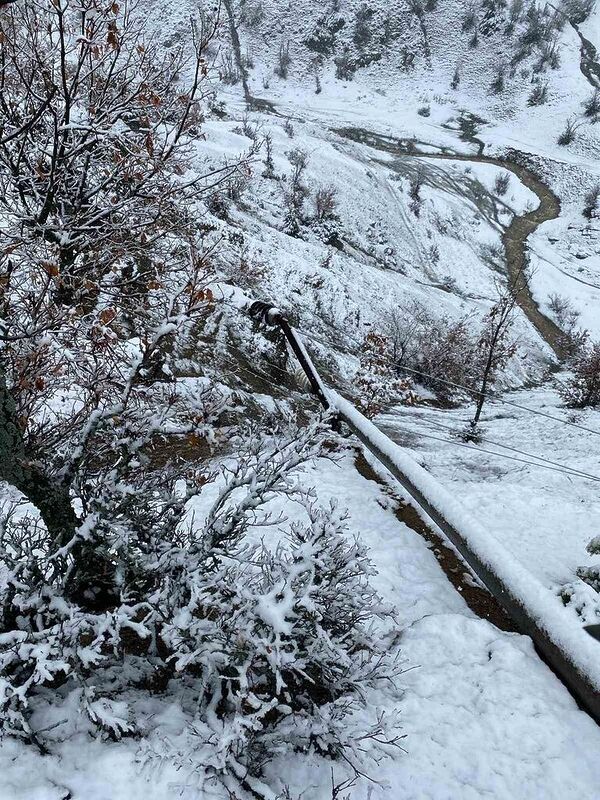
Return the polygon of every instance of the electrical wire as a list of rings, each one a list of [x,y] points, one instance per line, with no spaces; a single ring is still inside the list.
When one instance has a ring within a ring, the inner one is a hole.
[[[507,460],[513,461],[541,468],[559,473],[572,477],[579,477],[596,482],[600,482],[600,477],[583,475],[579,473],[560,469],[540,463],[530,461],[516,457],[498,453],[494,451],[440,437],[420,432],[418,433],[422,437],[478,452],[483,453]]]
[[[392,359],[381,356],[376,356],[375,358],[394,367],[398,370],[423,377],[450,386],[461,389],[472,395],[479,396],[483,396],[495,402],[516,408],[529,413],[546,418],[558,423],[600,436],[600,431],[566,420],[560,418],[542,411],[510,401],[491,393],[483,393],[470,387],[438,377],[429,373],[400,365]],[[301,329],[295,329],[300,333],[308,338],[318,342],[329,348],[334,347],[333,343],[323,340],[308,332]],[[348,350],[345,352],[355,355]]]
[[[497,442],[486,437],[480,437],[479,441],[510,451],[529,458],[537,459],[543,465],[552,466],[575,476],[582,477],[592,480],[600,480],[600,476],[592,474],[560,462],[556,462],[541,456],[521,450],[518,448]],[[447,430],[454,434],[461,434],[460,430],[452,426],[441,423],[436,420],[424,420],[421,416],[420,421],[424,424]],[[408,419],[409,423],[416,424],[414,420],[407,415],[403,415],[404,422]],[[448,440],[451,445],[453,440]]]

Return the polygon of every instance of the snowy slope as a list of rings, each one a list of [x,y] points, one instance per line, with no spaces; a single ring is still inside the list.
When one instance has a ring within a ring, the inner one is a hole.
[[[417,302],[437,316],[480,318],[492,305],[505,278],[500,237],[512,218],[536,207],[537,196],[511,175],[508,194],[498,197],[493,184],[505,169],[477,161],[477,141],[460,139],[459,120],[467,111],[481,118],[474,131],[486,154],[502,155],[514,148],[525,153],[562,202],[559,219],[542,224],[529,241],[532,294],[544,312],[553,292],[568,297],[581,314],[581,324],[600,336],[600,230],[582,218],[582,194],[600,180],[598,125],[582,124],[575,142],[565,148],[555,142],[570,115],[578,119],[591,90],[579,68],[579,38],[569,25],[560,34],[560,64],[541,76],[548,85],[548,104],[529,107],[536,55],[506,74],[506,88],[497,96],[488,87],[508,60],[507,38],[498,26],[473,49],[460,29],[466,5],[459,0],[442,0],[420,21],[402,1],[392,11],[398,35],[370,64],[358,68],[351,79],[337,79],[335,62],[351,44],[359,0],[341,0],[338,13],[345,20],[331,53],[320,62],[304,44],[327,9],[309,0],[265,0],[262,20],[250,26],[241,19],[251,3],[235,7],[243,49],[254,63],[247,76],[251,94],[270,101],[273,113],[247,111],[240,84],[220,88],[194,155],[197,166],[222,163],[269,135],[272,139],[275,176],[266,176],[264,147],[255,157],[252,172],[222,215],[216,202],[205,209],[203,219],[224,233],[224,245],[214,259],[218,278],[242,288],[249,296],[275,301],[302,332],[325,377],[345,389],[351,386],[362,341],[393,310]],[[372,711],[399,712],[406,752],[394,751],[371,771],[372,778],[347,789],[352,800],[406,798],[440,800],[523,797],[595,800],[600,782],[600,730],[580,709],[523,636],[503,632],[475,617],[445,577],[425,542],[395,518],[389,493],[356,473],[351,452],[338,465],[319,461],[302,480],[326,503],[334,499],[350,511],[349,531],[366,540],[378,570],[375,586],[398,609],[398,620],[389,642],[407,667],[396,687],[382,689],[368,698]],[[598,529],[595,483],[457,448],[442,425],[462,429],[473,409],[402,408],[390,410],[377,421],[414,455],[544,585],[555,602],[577,566],[591,562],[584,547]],[[101,800],[227,797],[219,783],[200,786],[191,764],[147,763],[138,741],[105,742],[91,739],[87,723],[80,719],[74,729],[52,728],[53,755],[44,757],[21,743],[8,740],[0,749],[0,800]],[[600,476],[595,434],[568,429],[517,410],[490,404],[485,413],[484,434],[490,438]],[[551,382],[535,388],[555,361],[551,349],[519,309],[515,325],[520,347],[502,380],[519,402],[567,418]],[[335,186],[341,247],[326,243],[319,229],[307,226],[298,239],[284,233],[284,207],[291,176],[290,151],[306,151],[307,211],[319,186]],[[310,756],[275,760],[267,776],[280,798],[331,799],[331,764]],[[470,162],[411,156],[396,158],[339,134],[340,127],[361,128],[397,138],[414,139],[433,154],[444,148],[473,157]],[[146,0],[149,25],[167,48],[182,38],[193,3]],[[149,739],[181,742],[189,719],[159,696],[141,704]],[[227,302],[228,332],[247,355],[273,357],[269,343]],[[268,413],[294,382],[275,364],[254,400]],[[286,80],[274,74],[280,44],[289,43],[292,60]],[[38,720],[40,728],[50,728],[69,714],[69,699]],[[421,213],[411,210],[410,185],[418,172],[423,180]],[[219,64],[232,47],[225,24],[214,57]],[[374,0],[375,22],[382,27],[389,4]],[[581,28],[592,39],[599,22],[598,11]],[[600,432],[596,411],[578,419]],[[287,408],[307,400],[302,385]],[[350,777],[341,765],[334,765],[335,781]],[[415,55],[410,70],[403,66],[406,52]],[[458,67],[460,85],[450,86]],[[574,625],[581,621],[571,606]]]
[[[473,616],[458,593],[450,586],[425,542],[392,515],[395,502],[381,487],[357,474],[351,452],[340,463],[320,462],[306,475],[306,486],[314,485],[321,503],[334,499],[349,509],[352,528],[368,543],[378,572],[375,587],[398,608],[397,632],[392,640],[406,670],[392,687],[373,693],[369,700],[371,714],[384,709],[388,715],[398,712],[405,752],[395,751],[369,771],[376,783],[360,782],[351,789],[352,800],[407,798],[411,800],[470,800],[484,796],[500,800],[516,797],[543,797],[549,800],[594,800],[600,775],[597,753],[600,746],[600,730],[578,707],[548,668],[540,662],[527,638],[504,632]],[[4,800],[106,800],[226,797],[222,787],[209,783],[199,795],[195,774],[168,761],[148,766],[136,740],[108,743],[88,738],[83,720],[78,733],[63,740],[62,727],[56,727],[52,756],[43,757],[21,743],[6,742],[0,751],[0,797]],[[267,774],[277,792],[289,787],[291,797],[325,800],[331,797],[331,764],[312,756],[274,761]],[[149,731],[177,746],[186,722],[180,710],[157,697],[145,703]],[[68,715],[68,708],[57,706],[43,724],[52,725]],[[341,764],[333,766],[336,783],[349,776]]]

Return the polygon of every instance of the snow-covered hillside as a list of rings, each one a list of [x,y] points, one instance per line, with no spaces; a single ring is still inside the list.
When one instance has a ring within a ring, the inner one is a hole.
[[[130,528],[126,511],[107,516],[109,563],[118,563],[119,603],[83,613],[49,569],[20,573],[0,523],[1,658],[0,694],[7,732],[0,745],[0,800],[96,800],[192,798],[287,800],[467,800],[529,797],[596,800],[600,783],[600,731],[523,635],[497,627],[466,595],[473,589],[492,600],[449,545],[454,567],[445,562],[436,526],[411,525],[401,511],[408,498],[385,470],[363,456],[349,433],[315,427],[318,447],[308,434],[316,405],[293,355],[275,331],[248,318],[249,301],[272,301],[295,326],[325,382],[350,399],[429,473],[538,584],[550,611],[565,607],[574,628],[600,623],[596,549],[585,550],[598,531],[600,349],[586,408],[567,408],[577,346],[591,353],[600,333],[600,121],[600,8],[579,19],[580,0],[558,3],[443,0],[330,0],[224,0],[208,52],[202,108],[185,133],[185,158],[173,173],[182,186],[208,176],[177,212],[196,237],[175,242],[172,229],[156,237],[160,265],[143,300],[135,293],[129,315],[167,306],[162,324],[133,333],[113,310],[110,270],[106,302],[96,295],[68,318],[99,317],[85,365],[96,365],[113,340],[124,339],[95,397],[92,366],[70,386],[66,370],[55,393],[26,407],[35,425],[74,407],[72,429],[93,440],[97,419],[106,420],[106,439],[87,455],[90,473],[70,487],[77,534],[50,558],[67,564],[74,541],[86,547],[112,498],[141,505]],[[208,2],[141,0],[144,30],[167,59],[184,47],[173,83],[194,80],[193,39],[216,11]],[[1,471],[0,504],[8,519],[40,527],[36,506]],[[491,356],[490,385],[481,382],[492,332],[504,310],[508,321]],[[172,310],[187,296],[205,305],[195,318]],[[50,446],[78,463],[77,437]],[[174,329],[179,337],[154,360],[153,346]],[[120,395],[136,397],[135,415],[120,417]],[[105,479],[108,487],[96,504],[80,499]],[[470,427],[480,393],[487,399],[475,429]],[[77,350],[55,349],[59,356],[77,367]],[[26,391],[47,389],[26,371]],[[335,614],[352,619],[345,634],[337,630]],[[28,550],[26,564],[39,562],[41,545]],[[163,541],[163,512],[176,520]],[[146,139],[139,151],[155,159],[154,143]],[[149,536],[144,528],[155,507],[158,520]],[[102,473],[102,460],[115,456],[114,470]],[[31,672],[13,675],[21,657]],[[179,278],[188,262],[194,279]],[[122,458],[134,477],[121,477]],[[207,282],[197,289],[198,264]]]

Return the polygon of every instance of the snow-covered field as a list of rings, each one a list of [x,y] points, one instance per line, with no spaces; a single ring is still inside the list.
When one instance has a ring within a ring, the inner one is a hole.
[[[246,110],[239,85],[218,90],[223,118],[209,117],[195,150],[198,162],[222,163],[270,135],[275,174],[265,174],[264,149],[255,157],[251,174],[222,218],[206,215],[228,238],[228,246],[215,256],[218,275],[255,298],[275,301],[301,331],[323,374],[341,390],[350,389],[361,341],[395,310],[416,302],[436,316],[479,319],[494,303],[505,276],[501,236],[513,217],[535,209],[538,197],[511,173],[507,193],[499,198],[494,185],[504,168],[477,162],[477,143],[459,138],[458,119],[467,111],[482,118],[475,131],[487,155],[505,155],[511,148],[528,154],[539,175],[561,200],[560,217],[541,225],[529,239],[532,295],[546,314],[551,294],[567,297],[594,338],[600,336],[600,224],[582,218],[582,195],[600,180],[600,125],[582,124],[575,142],[566,149],[555,142],[569,116],[579,114],[592,89],[579,70],[579,38],[569,26],[563,30],[560,65],[547,73],[549,100],[545,106],[527,106],[533,73],[513,76],[501,97],[488,93],[505,41],[495,33],[487,48],[469,49],[465,36],[446,35],[459,26],[464,3],[441,1],[429,22],[430,59],[420,58],[413,72],[399,69],[399,51],[358,71],[353,80],[338,80],[331,62],[319,69],[320,93],[315,93],[314,72],[301,58],[301,40],[323,10],[318,3],[269,0],[261,27],[240,32],[256,66],[248,74],[251,94],[271,101],[276,113]],[[600,729],[581,709],[523,636],[504,632],[476,617],[447,579],[426,542],[396,518],[394,491],[359,475],[352,449],[336,462],[318,461],[301,478],[324,505],[334,500],[349,511],[349,530],[367,542],[376,569],[375,588],[397,608],[396,628],[388,632],[390,647],[406,667],[395,685],[370,693],[369,712],[398,713],[404,740],[343,795],[355,800],[458,800],[532,798],[595,800],[600,792]],[[557,417],[559,421],[494,401],[485,406],[480,443],[466,447],[451,434],[464,429],[472,408],[396,407],[379,416],[375,422],[424,466],[547,591],[558,606],[565,586],[574,586],[586,622],[600,621],[598,596],[574,576],[577,567],[594,563],[584,548],[599,531],[600,417],[595,409],[574,416],[563,407],[547,370],[557,365],[551,349],[518,308],[514,327],[520,348],[503,377],[507,400]],[[53,754],[45,756],[13,740],[0,746],[0,800],[106,800],[228,797],[221,784],[199,785],[190,765],[165,762],[149,767],[135,739],[109,742],[91,738],[87,721],[60,727],[74,698],[68,698],[38,723],[48,730]],[[318,226],[307,226],[298,239],[282,231],[292,168],[289,154],[298,149],[306,152],[306,209],[320,186],[335,187],[339,242],[333,246]],[[330,800],[334,783],[349,777],[349,771],[313,756],[297,755],[272,761],[265,776],[279,799]],[[414,139],[433,154],[445,148],[474,160],[443,160],[411,155],[395,157],[340,134],[339,128],[363,129],[396,139]],[[177,708],[159,697],[142,708],[149,734],[177,744],[188,722]],[[172,8],[148,2],[150,25],[183,26],[188,7],[183,1]],[[274,55],[282,38],[290,39],[294,58],[287,82],[273,75]],[[600,12],[596,11],[581,28],[600,47]],[[411,209],[411,182],[418,173],[422,182],[420,214]],[[460,86],[449,87],[456,67],[462,69]],[[573,604],[569,608],[574,626],[582,624]],[[272,408],[271,397],[260,396],[262,408]],[[415,22],[406,41],[421,35]],[[361,4],[350,1],[343,7],[354,12]],[[271,376],[274,391],[278,383],[277,367]],[[566,474],[560,465],[588,476]]]
[[[378,484],[364,478],[357,473],[351,451],[338,462],[320,461],[306,473],[304,484],[315,487],[319,500],[324,504],[333,499],[350,512],[350,526],[367,542],[378,573],[373,584],[398,610],[397,629],[390,631],[390,646],[397,652],[405,670],[391,687],[372,693],[368,699],[368,714],[398,713],[405,752],[397,751],[368,769],[372,781],[362,781],[350,790],[353,800],[404,797],[408,800],[535,797],[559,800],[594,800],[600,778],[600,730],[578,707],[551,671],[540,661],[527,637],[500,631],[486,621],[476,618],[447,580],[426,542],[393,516],[396,500]],[[178,769],[167,759],[159,766],[147,767],[136,740],[108,743],[89,738],[83,719],[77,732],[62,740],[60,724],[50,735],[54,755],[43,757],[31,748],[7,741],[0,751],[0,797],[4,800],[105,800],[226,797],[219,785],[207,785],[199,795],[195,775],[184,766]],[[331,764],[315,757],[278,760],[270,764],[268,777],[283,799],[286,785],[294,799],[325,800],[331,796]],[[176,707],[158,699],[147,702],[148,730],[176,745],[187,721]],[[67,702],[44,720],[48,726],[70,716]],[[336,784],[348,776],[342,765],[333,765]]]

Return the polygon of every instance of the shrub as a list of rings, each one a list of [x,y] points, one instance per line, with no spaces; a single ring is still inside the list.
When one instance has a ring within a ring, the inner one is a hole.
[[[583,211],[583,216],[590,220],[598,216],[598,212],[600,209],[600,184],[596,184],[593,188],[588,191],[585,196],[585,205]]]
[[[594,117],[600,113],[600,90],[596,88],[590,98],[586,102],[584,108],[585,108],[584,112],[586,117]]]
[[[580,314],[573,306],[569,299],[556,293],[549,296],[548,306],[551,312],[560,327],[567,332],[571,332],[577,324]]]
[[[559,44],[557,39],[544,42],[540,48],[540,56],[537,68],[538,71],[542,71],[547,64],[552,69],[557,69],[560,64],[560,59]]]
[[[422,204],[421,191],[424,181],[424,171],[419,167],[413,176],[410,181],[409,195],[411,199],[409,206],[411,211],[419,218],[420,214]]]
[[[254,3],[244,3],[241,9],[240,21],[249,28],[253,28],[258,27],[264,18],[264,8],[262,2],[258,2]]]
[[[413,403],[412,382],[411,378],[400,378],[394,365],[392,358],[393,353],[391,340],[385,335],[371,331],[367,334],[362,344],[360,352],[360,366],[354,380],[358,393],[357,405],[367,418],[372,418],[395,402],[401,401],[407,403]]]
[[[426,117],[430,117],[431,109],[430,105],[425,105],[420,107],[419,108],[417,112],[420,116]]]
[[[276,75],[277,75],[283,79],[287,79],[289,72],[289,67],[292,63],[292,59],[290,53],[290,42],[282,42],[280,45],[278,55],[278,61],[274,71]]]
[[[3,634],[0,649],[2,727],[4,732],[25,737],[43,749],[52,745],[32,729],[28,719],[52,685],[61,687],[61,698],[69,694],[98,731],[115,738],[139,734],[133,692],[161,691],[181,705],[182,716],[189,720],[190,746],[185,757],[186,769],[216,775],[230,784],[238,778],[261,780],[263,768],[277,753],[313,750],[324,757],[355,761],[361,734],[349,733],[348,714],[363,702],[364,691],[399,672],[386,654],[373,623],[390,617],[392,610],[384,605],[368,582],[373,570],[363,543],[346,535],[346,516],[338,507],[318,508],[313,498],[299,491],[295,473],[321,451],[319,426],[312,423],[304,430],[268,438],[258,434],[237,442],[239,454],[213,487],[216,497],[202,525],[184,512],[189,495],[178,496],[175,482],[163,475],[150,493],[138,468],[122,476],[120,487],[98,486],[92,536],[99,564],[108,547],[119,566],[113,604],[105,609],[64,594],[57,567],[50,569],[56,546],[43,528],[21,517],[5,518],[0,528],[5,580],[0,589]],[[267,499],[294,496],[302,509],[301,520],[282,528],[278,544],[268,547],[251,536],[258,513],[268,522]],[[170,756],[161,737],[156,758]],[[392,745],[396,738],[385,734],[378,719],[373,724]],[[115,505],[107,514],[107,488]],[[361,733],[368,737],[373,729],[367,724]]]
[[[271,179],[275,177],[275,172],[273,154],[273,142],[271,133],[267,133],[264,138],[265,150],[265,160],[264,158],[265,169],[263,173],[263,177]]]
[[[335,50],[337,34],[345,27],[345,20],[338,17],[325,15],[317,21],[314,31],[304,41],[305,46],[312,52],[316,53],[322,56],[331,56]]]
[[[295,133],[294,127],[292,123],[290,118],[287,118],[283,124],[283,128],[286,134],[289,138],[293,138]]]
[[[321,186],[316,192],[314,200],[315,206],[315,216],[318,221],[328,220],[335,218],[335,210],[337,206],[337,196],[338,192],[336,187],[332,185]]]
[[[234,85],[238,83],[241,78],[241,74],[237,65],[233,51],[228,51],[222,54],[220,71],[221,79],[225,84]]]
[[[574,358],[572,366],[572,374],[569,379],[559,384],[558,391],[567,406],[571,408],[578,408],[595,407],[600,405],[600,342],[587,343]]]
[[[586,583],[593,588],[596,592],[600,593],[600,565],[591,565],[593,566],[579,567],[576,571],[577,576]],[[600,535],[591,540],[586,549],[590,555],[600,555]]]
[[[505,172],[496,176],[494,184],[494,190],[497,196],[504,196],[508,189],[510,182],[510,173]]]
[[[383,331],[389,343],[388,348],[399,375],[411,377],[415,382],[435,392],[442,402],[447,402],[464,393],[447,382],[474,387],[478,370],[477,337],[471,333],[472,321],[468,317],[454,322],[446,317],[437,317],[415,301],[409,305],[394,310],[387,315]],[[425,374],[413,376],[412,369]]]
[[[490,91],[495,94],[499,94],[503,92],[505,87],[505,78],[504,69],[500,68],[497,73],[490,85]]]
[[[578,25],[583,22],[589,17],[593,10],[595,5],[595,0],[563,0],[563,9],[571,21]]]
[[[366,5],[364,3],[357,12],[355,25],[353,33],[353,41],[356,47],[360,49],[365,47],[371,40],[373,35],[371,25],[371,20],[374,14],[373,10]]]
[[[342,80],[352,80],[357,68],[357,64],[350,52],[348,47],[344,47],[342,53],[333,60],[336,68],[336,78]]]
[[[546,104],[548,93],[548,83],[536,82],[527,100],[529,106],[536,106]]]
[[[557,140],[557,143],[562,146],[565,146],[575,141],[578,126],[573,118],[567,120],[566,127],[559,136]]]
[[[288,190],[285,195],[285,207],[284,230],[289,236],[299,237],[301,226],[304,222],[303,206],[308,191],[304,183],[304,174],[308,161],[308,155],[298,147],[286,153],[292,168]]]
[[[519,21],[521,17],[523,12],[524,2],[523,0],[512,0],[511,3],[509,13],[509,18],[510,22],[514,25]]]
[[[477,21],[477,15],[476,11],[473,7],[467,8],[467,10],[463,18],[462,25],[462,32],[468,32],[475,29]]]

